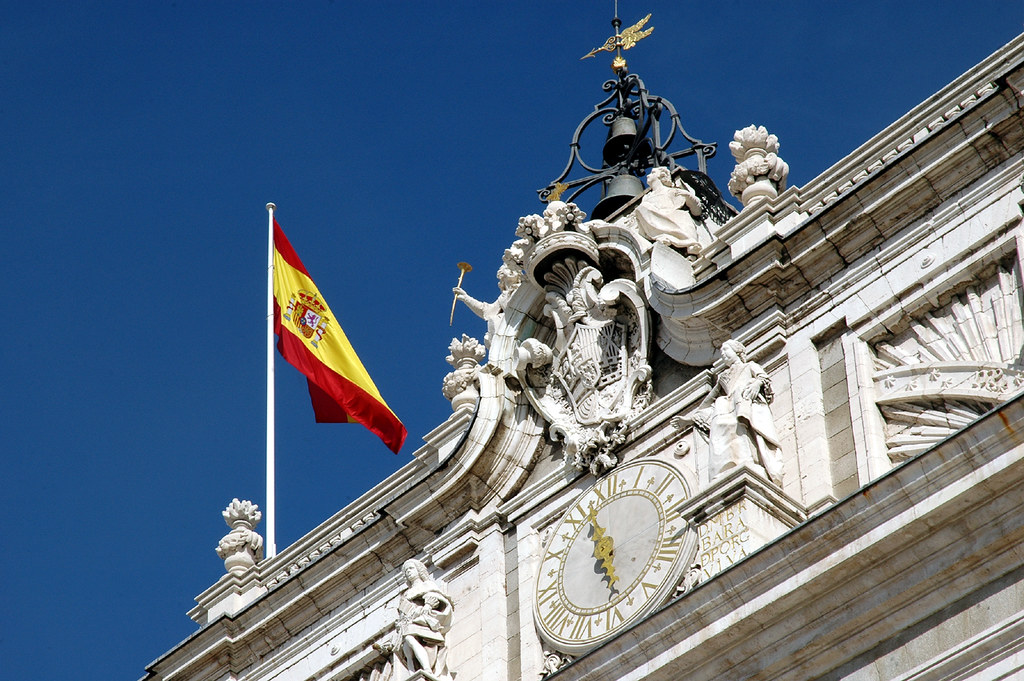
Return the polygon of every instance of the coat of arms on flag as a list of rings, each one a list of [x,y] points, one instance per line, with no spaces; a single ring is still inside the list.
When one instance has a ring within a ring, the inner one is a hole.
[[[313,347],[317,347],[326,330],[329,320],[324,314],[326,307],[318,298],[317,293],[304,290],[299,290],[297,294],[291,296],[287,307],[283,315],[284,319],[292,323],[302,336],[308,340]]]

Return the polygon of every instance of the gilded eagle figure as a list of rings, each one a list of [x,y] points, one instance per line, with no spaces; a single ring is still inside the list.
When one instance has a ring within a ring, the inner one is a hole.
[[[629,27],[624,31],[608,38],[604,44],[580,58],[581,60],[590,57],[594,57],[598,51],[612,51],[619,47],[624,50],[631,49],[640,40],[650,35],[655,30],[653,26],[645,30],[642,29],[650,19],[651,13],[632,26]]]

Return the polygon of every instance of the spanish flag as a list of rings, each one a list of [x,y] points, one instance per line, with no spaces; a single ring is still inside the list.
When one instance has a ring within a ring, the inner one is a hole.
[[[407,435],[406,429],[385,402],[357,356],[332,312],[284,234],[279,224],[274,220],[273,288],[274,298],[274,331],[278,338],[277,348],[284,358],[306,376],[316,420],[322,423],[360,423],[379,436],[394,453],[399,451]]]

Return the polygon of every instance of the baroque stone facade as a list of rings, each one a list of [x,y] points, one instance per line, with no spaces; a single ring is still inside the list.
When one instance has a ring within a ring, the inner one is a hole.
[[[444,389],[455,413],[429,434],[409,464],[272,559],[260,559],[256,508],[236,500],[224,515],[233,531],[221,545],[228,573],[196,600],[197,632],[148,667],[149,681],[250,680],[399,681],[403,679],[571,680],[768,679],[996,679],[1024,675],[1024,299],[1021,260],[1024,255],[1024,36],[1016,39],[804,187],[787,187],[777,139],[756,126],[737,133],[735,187],[745,207],[734,217],[708,211],[683,173],[651,173],[649,189],[606,220],[588,220],[579,206],[554,200],[539,214],[510,221],[496,302],[483,304],[460,289],[455,294],[488,323],[484,342],[453,339]]]

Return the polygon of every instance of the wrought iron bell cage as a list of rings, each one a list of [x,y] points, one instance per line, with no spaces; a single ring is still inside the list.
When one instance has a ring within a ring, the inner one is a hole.
[[[716,154],[717,144],[704,142],[689,135],[681,125],[680,118],[673,104],[665,98],[650,94],[640,77],[621,67],[616,77],[605,82],[601,88],[609,94],[577,127],[571,142],[569,159],[562,173],[544,188],[537,190],[541,201],[545,202],[556,199],[574,202],[584,192],[600,183],[602,197],[592,213],[595,218],[607,217],[641,191],[643,185],[636,182],[652,167],[664,166],[673,171],[678,165],[676,160],[696,155],[699,172],[706,174],[706,161]],[[599,119],[608,129],[600,164],[588,163],[581,154],[581,136]],[[674,151],[668,151],[679,134],[690,146]],[[577,164],[588,174],[565,181]],[[662,122],[668,125],[667,135],[662,132]]]

